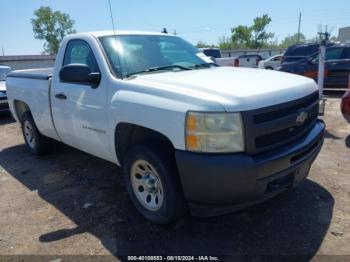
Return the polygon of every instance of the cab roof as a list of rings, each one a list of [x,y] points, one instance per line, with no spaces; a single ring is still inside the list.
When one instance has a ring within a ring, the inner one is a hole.
[[[72,36],[75,35],[86,35],[86,34],[95,36],[96,37],[110,36],[115,34],[116,35],[173,35],[171,34],[166,34],[158,32],[141,31],[125,30],[116,30],[115,32],[112,30],[107,30],[105,31],[100,31],[88,32],[84,33],[72,34]]]

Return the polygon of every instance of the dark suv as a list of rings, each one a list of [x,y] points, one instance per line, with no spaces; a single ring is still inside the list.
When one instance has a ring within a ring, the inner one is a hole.
[[[350,45],[346,44],[340,45],[334,45],[326,49],[326,53],[325,74],[324,84],[325,88],[346,88],[348,84],[348,80],[350,71]],[[297,74],[306,76],[312,78],[317,82],[318,72],[318,53],[316,53],[311,56],[294,62],[282,64],[278,70]]]
[[[318,50],[320,45],[319,43],[312,43],[308,44],[299,44],[293,45],[288,47],[282,58],[281,63],[295,62],[296,61],[301,60],[314,54],[319,51]],[[327,47],[333,46],[335,44],[333,43],[329,43],[328,42]]]

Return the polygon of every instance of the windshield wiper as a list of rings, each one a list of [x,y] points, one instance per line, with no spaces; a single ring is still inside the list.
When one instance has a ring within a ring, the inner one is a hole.
[[[218,66],[216,63],[212,62],[208,62],[208,63],[197,64],[191,67],[198,68],[209,68],[211,66],[219,67]]]
[[[152,67],[149,68],[145,70],[140,71],[127,74],[126,77],[130,77],[130,76],[138,74],[151,72],[158,71],[166,70],[171,69],[178,68],[176,69],[187,70],[192,70],[192,68],[187,67],[179,65],[167,65],[169,66]]]

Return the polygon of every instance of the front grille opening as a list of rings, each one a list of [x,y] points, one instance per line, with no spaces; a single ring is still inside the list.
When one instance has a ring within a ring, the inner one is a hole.
[[[293,181],[293,177],[294,173],[291,173],[287,175],[280,178],[274,180],[268,183],[266,189],[266,193],[270,193],[276,190],[287,187],[291,185]]]
[[[7,110],[8,108],[8,104],[7,103],[5,104],[0,104],[0,111],[3,110],[7,109],[5,110]]]
[[[277,132],[262,136],[256,138],[256,148],[261,148],[263,147],[272,145],[282,141],[285,141],[299,134],[303,131],[305,132],[310,129],[311,129],[312,126],[310,124],[311,122],[308,123],[303,126],[297,127],[296,126],[282,130]]]
[[[293,143],[297,140],[303,138],[313,127],[316,123],[318,117],[319,97],[318,90],[313,93],[300,99],[267,107],[244,112],[242,114],[246,131],[246,149],[249,154],[255,155],[270,151],[277,147]],[[302,112],[308,112],[308,117],[303,125],[299,126],[297,123],[297,117]]]
[[[272,145],[278,143],[282,141],[286,141],[296,136],[304,133],[308,130],[311,129],[317,118],[318,114],[318,109],[316,105],[310,112],[310,116],[306,122],[301,126],[293,126],[276,132],[261,136],[257,137],[255,140],[255,144],[256,148],[260,148]]]
[[[295,105],[290,106],[288,107],[259,114],[255,115],[253,120],[255,124],[258,124],[270,121],[290,115],[294,113],[303,108],[305,108],[318,101],[319,97],[319,96],[318,92],[316,92],[305,98],[305,100]]]

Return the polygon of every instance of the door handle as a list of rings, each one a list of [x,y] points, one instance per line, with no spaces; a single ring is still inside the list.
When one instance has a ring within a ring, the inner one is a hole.
[[[67,96],[66,95],[62,93],[57,93],[59,94],[55,94],[55,98],[60,99],[67,99]]]

